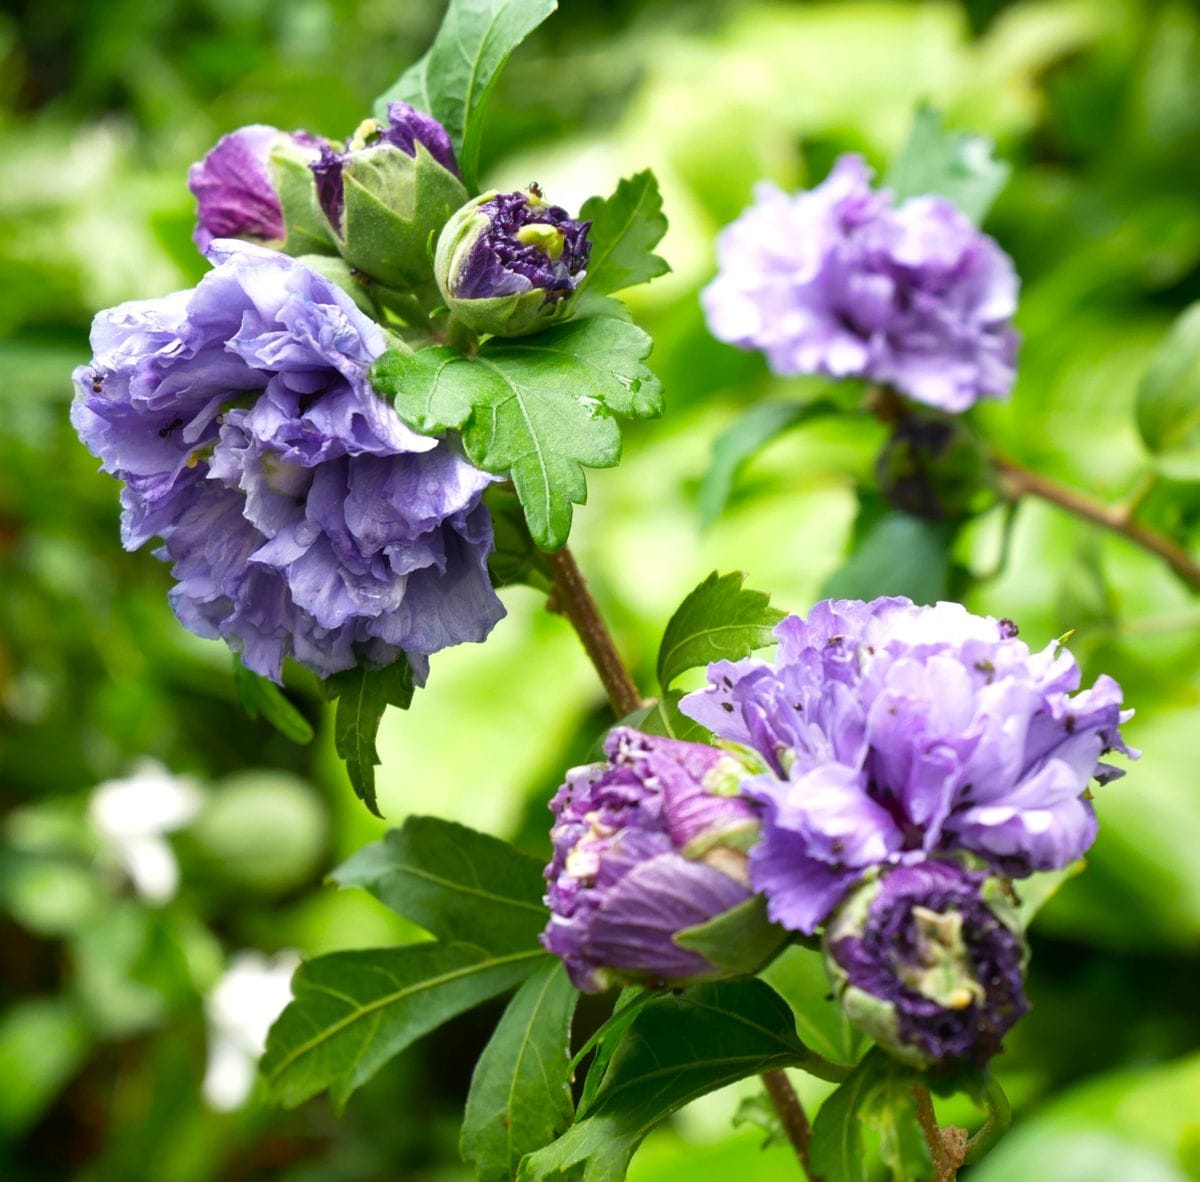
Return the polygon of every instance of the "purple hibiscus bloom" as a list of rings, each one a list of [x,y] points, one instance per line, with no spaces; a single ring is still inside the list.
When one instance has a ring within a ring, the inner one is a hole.
[[[457,178],[460,174],[450,137],[439,121],[406,103],[398,101],[389,104],[387,125],[371,118],[366,120],[349,140],[345,152],[337,152],[329,144],[323,147],[317,160],[310,164],[316,180],[318,199],[332,226],[340,233],[345,201],[343,173],[346,163],[362,154],[395,148],[410,157],[416,157],[419,145],[445,169]]]
[[[986,876],[944,861],[930,861],[917,865],[892,868],[854,891],[832,917],[824,937],[825,956],[837,998],[852,1022],[896,1056],[920,1067],[971,1062],[982,1064],[998,1051],[1004,1034],[1029,1008],[1022,989],[1026,950],[1010,910],[987,884]]]
[[[270,154],[278,144],[289,142],[316,161],[325,146],[325,141],[301,131],[290,134],[266,125],[250,125],[222,137],[202,161],[192,165],[189,171],[188,184],[198,203],[197,222],[193,237],[199,249],[204,253],[215,238],[236,238],[273,244],[283,239],[285,228],[279,195],[270,174]]]
[[[193,289],[158,300],[130,302],[97,315],[92,332],[93,362],[76,370],[72,422],[105,470],[122,479],[122,538],[129,549],[161,536],[158,557],[173,563],[172,605],[182,622],[199,636],[224,638],[254,671],[277,680],[286,655],[325,677],[363,661],[380,666],[407,654],[419,683],[425,679],[429,654],[454,644],[483,640],[503,612],[486,572],[493,531],[480,495],[491,480],[438,440],[416,434],[372,390],[366,370],[387,345],[383,333],[340,288],[293,259],[258,247],[221,239],[208,252],[216,267]]]
[[[1096,836],[1096,819],[1086,790],[1093,776],[1101,783],[1122,773],[1098,760],[1112,749],[1136,757],[1123,743],[1118,726],[1127,719],[1119,684],[1103,675],[1090,690],[1079,691],[1080,671],[1072,655],[1055,641],[1035,654],[1018,637],[1011,621],[974,616],[954,602],[925,607],[897,599],[819,602],[806,619],[791,616],[775,629],[780,642],[775,668],[755,659],[709,665],[710,687],[685,697],[680,708],[719,737],[758,750],[773,770],[744,787],[763,813],[763,839],[751,854],[751,884],[768,897],[770,917],[787,928],[811,933],[867,868],[886,863],[916,862],[942,851],[970,851],[1010,877],[1064,866],[1081,856]]]
[[[541,939],[546,949],[564,960],[573,983],[583,991],[601,991],[616,981],[679,984],[722,975],[722,971],[702,955],[679,946],[673,939],[679,932],[712,919],[749,900],[743,851],[758,832],[753,809],[735,793],[746,768],[730,754],[704,745],[651,737],[621,726],[611,732],[605,744],[606,762],[573,769],[552,801],[554,859],[546,868],[551,919]]]
[[[896,208],[888,191],[869,188],[870,171],[859,156],[845,155],[821,186],[789,196],[768,182],[757,186],[754,204],[718,237],[719,273],[701,295],[710,330],[723,341],[763,351],[775,373],[862,377],[894,387],[915,400],[952,412],[963,411],[979,399],[1007,397],[1014,380],[1018,336],[1009,324],[1016,309],[1018,281],[1010,258],[949,201],[933,195],[909,199]]]

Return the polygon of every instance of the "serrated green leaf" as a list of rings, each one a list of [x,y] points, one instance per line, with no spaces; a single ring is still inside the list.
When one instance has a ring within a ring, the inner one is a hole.
[[[984,136],[947,130],[943,125],[940,113],[930,107],[921,107],[916,114],[909,140],[890,168],[884,183],[893,193],[898,204],[908,198],[932,194],[947,198],[977,224],[981,223],[1010,175],[1010,166],[993,158],[993,143]]]
[[[608,314],[576,318],[528,338],[489,340],[473,358],[446,347],[424,349],[410,355],[395,350],[385,354],[372,367],[371,378],[378,391],[394,398],[397,411],[415,430],[434,435],[458,429],[469,459],[479,467],[511,476],[532,536],[541,548],[555,551],[567,541],[574,505],[587,499],[583,467],[612,467],[620,457],[620,435],[612,414],[646,417],[662,413],[660,384],[642,362],[652,347],[649,337],[629,321]]]
[[[727,503],[738,471],[745,462],[789,428],[842,412],[845,408],[828,399],[817,399],[809,402],[762,402],[753,406],[741,416],[715,440],[710,465],[703,478],[699,495],[701,528],[708,528],[720,515]]]
[[[684,929],[675,935],[674,942],[684,948],[698,953],[730,974],[749,974],[757,972],[783,947],[791,934],[768,919],[765,898],[757,895],[705,923]]]
[[[333,953],[304,962],[293,979],[293,999],[271,1029],[261,1067],[276,1097],[289,1108],[326,1089],[338,1108],[385,1063],[418,1038],[479,1003],[516,985],[549,958],[539,949],[495,957],[472,945],[431,943],[398,948]]]
[[[523,1159],[518,1182],[540,1182],[575,1169],[584,1182],[621,1182],[635,1148],[654,1125],[691,1100],[746,1076],[803,1062],[808,1053],[796,1037],[790,1011],[768,987],[753,979],[703,985],[652,1001],[642,1009],[627,1030],[590,1105],[579,1112],[576,1123],[554,1143]]]
[[[485,108],[503,68],[514,49],[557,8],[556,0],[451,0],[431,49],[375,102],[375,115],[384,120],[389,102],[402,100],[438,118],[452,139],[466,186],[474,192]]]
[[[563,964],[553,961],[531,976],[512,999],[475,1067],[465,1110],[460,1146],[463,1158],[475,1167],[480,1182],[507,1182],[515,1176],[521,1157],[548,1144],[570,1125],[573,1113],[570,1076],[570,1025],[579,994],[568,981]]]
[[[308,721],[275,684],[246,668],[236,653],[233,658],[234,680],[237,696],[243,708],[250,717],[256,719],[260,717],[292,742],[302,745],[310,743],[314,736],[313,728]]]
[[[746,577],[744,571],[720,575],[714,571],[686,597],[667,624],[659,651],[657,668],[660,685],[666,688],[683,672],[721,659],[738,660],[756,649],[774,643],[773,629],[785,617],[785,613],[769,606],[769,594],[742,588]]]
[[[409,817],[400,829],[390,831],[383,840],[364,847],[334,871],[332,877],[339,885],[364,887],[394,911],[416,923],[441,940],[471,943],[497,955],[538,947],[538,936],[549,916],[542,901],[545,885],[540,862],[498,839],[435,817]]]
[[[375,815],[380,816],[377,805],[374,768],[380,761],[374,742],[385,708],[390,704],[406,710],[411,703],[414,687],[412,671],[406,658],[402,658],[381,670],[358,666],[329,678],[326,683],[328,697],[337,699],[334,739],[336,752],[342,758],[355,793]]]
[[[907,596],[918,604],[930,604],[946,598],[949,574],[949,546],[953,529],[948,523],[927,521],[901,512],[892,512],[885,515],[873,524],[843,566],[828,579],[822,589],[822,597],[868,600],[883,595]]]
[[[1137,426],[1147,449],[1155,455],[1157,467],[1168,476],[1183,480],[1200,480],[1200,301],[1187,308],[1176,320],[1167,336],[1154,352],[1139,386],[1136,407]]]
[[[655,176],[648,169],[620,181],[614,193],[607,198],[595,196],[585,201],[579,216],[592,222],[589,235],[592,244],[585,281],[586,290],[604,294],[622,290],[665,274],[671,269],[666,261],[652,252],[667,230],[667,220],[662,211],[662,199]]]

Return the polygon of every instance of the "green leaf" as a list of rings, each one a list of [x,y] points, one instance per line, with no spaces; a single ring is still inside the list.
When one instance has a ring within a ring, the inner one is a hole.
[[[1154,352],[1139,386],[1136,407],[1137,425],[1144,443],[1155,456],[1158,468],[1166,475],[1180,480],[1200,480],[1200,304],[1200,300],[1187,308],[1176,320],[1167,336]]]
[[[375,745],[375,740],[384,711],[389,704],[406,710],[411,703],[414,687],[412,671],[406,658],[402,658],[381,670],[358,666],[329,678],[326,683],[328,697],[337,699],[335,722],[335,749],[343,760],[355,793],[376,816],[381,816],[377,807],[374,768],[380,761]]]
[[[674,936],[674,942],[684,948],[696,952],[731,974],[751,974],[757,972],[778,952],[789,937],[789,932],[768,920],[765,898],[756,895],[708,922],[682,930]]]
[[[742,415],[714,441],[711,464],[704,476],[699,494],[699,507],[702,528],[709,528],[727,505],[738,470],[755,454],[789,428],[840,412],[846,409],[830,399],[817,399],[809,402],[788,402],[770,401],[757,403]]]
[[[538,947],[538,935],[549,918],[542,899],[545,887],[541,863],[503,841],[452,822],[433,817],[409,817],[400,829],[390,831],[383,840],[362,848],[332,873],[338,885],[364,887],[390,908],[443,940],[470,943],[498,955]]]
[[[463,1158],[475,1167],[480,1182],[510,1182],[523,1156],[550,1143],[570,1125],[573,1113],[570,1077],[570,1028],[579,993],[571,986],[562,963],[553,961],[531,976],[512,999],[475,1067],[466,1104],[460,1147]]]
[[[517,46],[557,8],[556,0],[451,0],[431,49],[376,101],[375,113],[384,120],[389,102],[402,100],[436,117],[451,135],[465,184],[474,192],[486,104],[508,59]]]
[[[827,580],[822,590],[822,597],[860,599],[870,599],[885,595],[907,596],[918,604],[931,604],[946,597],[949,573],[949,544],[953,528],[945,523],[928,521],[900,512],[887,513],[873,524],[844,565]]]
[[[592,244],[585,281],[586,290],[606,294],[640,284],[667,273],[671,269],[664,259],[652,252],[667,230],[667,220],[662,211],[662,199],[655,176],[649,169],[622,180],[609,198],[595,196],[585,201],[579,216],[592,222],[589,235]]]
[[[746,577],[744,571],[720,575],[714,571],[686,597],[667,624],[659,651],[657,669],[660,685],[666,688],[684,671],[721,659],[738,660],[754,650],[774,643],[773,629],[785,617],[785,613],[769,606],[769,594],[742,588]]]
[[[508,482],[489,485],[484,496],[493,524],[494,546],[489,558],[489,571],[493,584],[500,587],[524,583],[548,594],[554,584],[554,574],[543,551],[538,548],[530,533],[514,488]]]
[[[710,737],[707,731],[698,723],[682,714],[678,707],[683,695],[678,691],[672,690],[664,693],[656,700],[621,719],[619,724],[630,726],[646,734],[687,741],[704,741]]]
[[[943,126],[940,112],[924,106],[917,111],[912,132],[905,147],[893,163],[885,179],[885,186],[892,191],[898,204],[911,197],[933,194],[947,198],[977,224],[981,223],[1010,175],[1010,166],[994,158],[992,141],[980,135],[950,131]]]
[[[873,1177],[863,1135],[865,1126],[874,1129],[879,1137],[879,1155],[892,1172],[895,1182],[922,1182],[931,1176],[931,1161],[917,1118],[912,1087],[918,1076],[876,1048],[867,1054],[847,1079],[824,1101],[813,1125],[810,1153],[811,1169],[829,1182],[868,1182]]]
[[[576,1123],[554,1143],[525,1158],[518,1175],[519,1182],[539,1182],[570,1171],[584,1182],[621,1182],[635,1148],[654,1125],[693,1099],[747,1076],[803,1062],[807,1051],[796,1037],[789,1009],[768,987],[753,979],[699,986],[646,1004],[625,1034],[590,1105],[579,1112]]]
[[[495,957],[472,945],[430,943],[397,948],[333,953],[306,961],[297,972],[292,983],[293,999],[269,1032],[262,1068],[276,1097],[290,1108],[326,1088],[338,1108],[387,1061],[420,1037],[477,1004],[512,987],[548,960],[540,949]]]
[[[821,951],[795,945],[788,948],[758,975],[772,987],[792,1009],[799,1037],[815,1051],[834,1062],[845,1064],[854,1063],[861,1038],[848,1021],[842,1008],[833,1000],[830,983]]]
[[[303,745],[311,742],[315,732],[307,720],[274,683],[247,668],[235,653],[233,660],[235,690],[242,707],[251,718],[262,718],[292,742]]]
[[[615,315],[594,315],[574,319],[527,338],[489,340],[472,359],[448,347],[427,348],[411,354],[391,350],[372,367],[371,379],[381,393],[394,396],[397,411],[415,430],[436,435],[459,429],[468,458],[479,467],[511,476],[533,538],[542,549],[556,550],[567,541],[574,504],[587,499],[583,466],[606,467],[618,463],[621,439],[612,414],[646,417],[662,412],[660,384],[642,362],[651,349],[650,338],[630,322]]]

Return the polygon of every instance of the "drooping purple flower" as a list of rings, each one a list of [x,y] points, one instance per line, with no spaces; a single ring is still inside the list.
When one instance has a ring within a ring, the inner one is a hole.
[[[917,1066],[950,1066],[963,1062],[984,1063],[998,1051],[1005,1032],[1029,1009],[1022,989],[1026,950],[1010,912],[996,893],[986,888],[986,876],[945,861],[928,861],[918,865],[896,867],[858,887],[833,915],[824,936],[825,956],[837,998],[851,1021],[892,1053]]]
[[[383,332],[338,287],[292,258],[241,243],[219,240],[208,252],[216,267],[195,288],[160,300],[131,302],[98,314],[92,329],[93,362],[77,370],[72,422],[105,469],[122,480],[122,538],[130,550],[161,536],[157,556],[173,563],[172,605],[185,626],[203,637],[223,637],[251,669],[278,680],[283,657],[292,656],[324,677],[364,661],[382,666],[406,654],[422,682],[429,654],[451,645],[484,639],[504,611],[490,585],[486,564],[492,541],[490,518],[480,496],[490,480],[444,444],[412,432],[370,386],[366,369],[385,348]]]
[[[624,726],[611,732],[604,747],[608,762],[573,769],[550,804],[557,819],[551,832],[555,856],[546,869],[551,920],[541,939],[547,950],[563,959],[577,988],[599,992],[618,980],[676,984],[723,975],[706,957],[678,945],[673,938],[682,931],[712,919],[749,900],[743,851],[758,832],[753,810],[735,794],[746,768],[730,754],[704,745],[647,736]]]
[[[1012,387],[1018,338],[1010,323],[1016,309],[1018,281],[1010,258],[949,201],[936,196],[913,197],[895,208],[890,192],[870,189],[870,171],[859,156],[844,155],[821,186],[789,196],[768,182],[757,186],[754,204],[717,238],[719,273],[701,295],[710,330],[723,341],[763,351],[775,373],[868,378],[942,410],[959,413],[981,398],[1006,398]]]
[[[708,688],[683,698],[682,710],[723,738],[756,749],[772,769],[743,788],[763,812],[763,839],[751,853],[751,882],[768,897],[770,918],[793,930],[812,932],[868,867],[889,863],[912,863],[945,851],[969,851],[1011,877],[1064,866],[1084,854],[1097,832],[1087,784],[1123,774],[1098,760],[1110,750],[1136,757],[1123,743],[1118,726],[1126,719],[1119,684],[1104,675],[1089,690],[1079,691],[1080,671],[1072,655],[1055,641],[1035,654],[1018,637],[1011,621],[975,616],[953,602],[924,608],[898,598],[871,601],[824,601],[805,618],[789,617],[775,629],[780,642],[775,668],[754,659],[710,665]]]
[[[345,152],[340,152],[327,145],[321,151],[319,158],[310,165],[315,177],[319,201],[332,226],[340,232],[345,202],[343,172],[347,163],[359,154],[383,148],[396,148],[411,158],[417,156],[417,145],[421,145],[441,166],[457,178],[460,174],[450,137],[439,121],[406,103],[397,101],[389,104],[387,125],[371,118],[366,120],[348,141]]]
[[[250,125],[222,137],[202,161],[192,165],[189,171],[188,184],[198,203],[194,240],[201,251],[206,251],[214,238],[236,238],[265,243],[277,242],[284,237],[285,228],[279,195],[271,178],[269,162],[272,150],[282,142],[290,142],[316,160],[326,142],[305,132],[287,133],[266,125]]]

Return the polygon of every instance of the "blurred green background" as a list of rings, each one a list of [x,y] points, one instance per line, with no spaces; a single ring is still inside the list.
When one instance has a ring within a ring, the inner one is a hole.
[[[434,33],[442,5],[430,0],[21,0],[0,13],[0,1134],[0,1174],[7,1182],[466,1179],[454,1143],[471,1065],[498,1012],[486,1007],[414,1046],[353,1099],[340,1122],[323,1099],[284,1114],[253,1095],[233,1111],[216,1111],[200,1092],[213,1032],[204,1001],[239,952],[312,954],[420,937],[370,898],[322,885],[331,866],[383,830],[349,792],[312,684],[290,687],[319,737],[298,748],[239,710],[225,649],[186,635],[166,607],[167,569],[118,545],[116,491],[68,426],[71,367],[86,360],[89,320],[98,308],[191,285],[205,270],[193,249],[186,169],[224,132],[251,121],[345,136]],[[861,150],[880,170],[904,141],[918,100],[941,106],[950,125],[990,134],[1015,172],[987,223],[1022,273],[1022,366],[1014,398],[975,419],[1000,450],[1108,500],[1128,494],[1147,465],[1131,417],[1138,377],[1174,315],[1200,296],[1200,17],[1192,4],[1099,0],[799,3],[571,0],[514,59],[492,106],[484,179],[505,188],[535,180],[570,208],[642,166],[659,173],[672,226],[662,248],[675,273],[634,294],[634,312],[657,340],[653,363],[668,390],[667,418],[631,429],[621,469],[593,474],[572,543],[646,685],[659,633],[679,599],[712,568],[743,569],[783,607],[804,612],[845,559],[883,429],[834,419],[786,434],[748,465],[722,518],[702,532],[696,497],[715,437],[752,403],[817,388],[770,377],[760,360],[710,340],[695,295],[713,273],[713,235],[744,207],[761,176],[793,187],[819,181],[838,151]],[[1048,507],[1020,507],[1003,571],[970,584],[969,607],[1015,618],[1034,646],[1070,630],[1087,677],[1117,675],[1138,715],[1126,732],[1145,758],[1097,798],[1103,828],[1085,875],[1071,880],[1037,920],[1029,994],[1035,1007],[996,1066],[1017,1107],[1017,1126],[972,1182],[1200,1180],[1200,609],[1159,562]],[[410,712],[384,718],[380,804],[392,824],[411,811],[437,812],[545,851],[546,801],[565,766],[583,760],[608,714],[576,639],[532,590],[505,591],[509,615],[486,645],[443,654]],[[797,1176],[787,1152],[731,1118],[754,1084],[702,1100],[650,1138],[633,1167],[634,1182],[744,1182]],[[191,781],[190,805],[169,836],[142,835],[140,849],[168,841],[182,873],[177,892],[148,899],[122,870],[132,847],[89,803],[98,783],[128,777],[144,757]],[[1184,541],[1200,530],[1200,486],[1166,481],[1145,502],[1144,517]],[[980,516],[955,542],[955,563],[979,573],[997,564],[1002,514]]]

